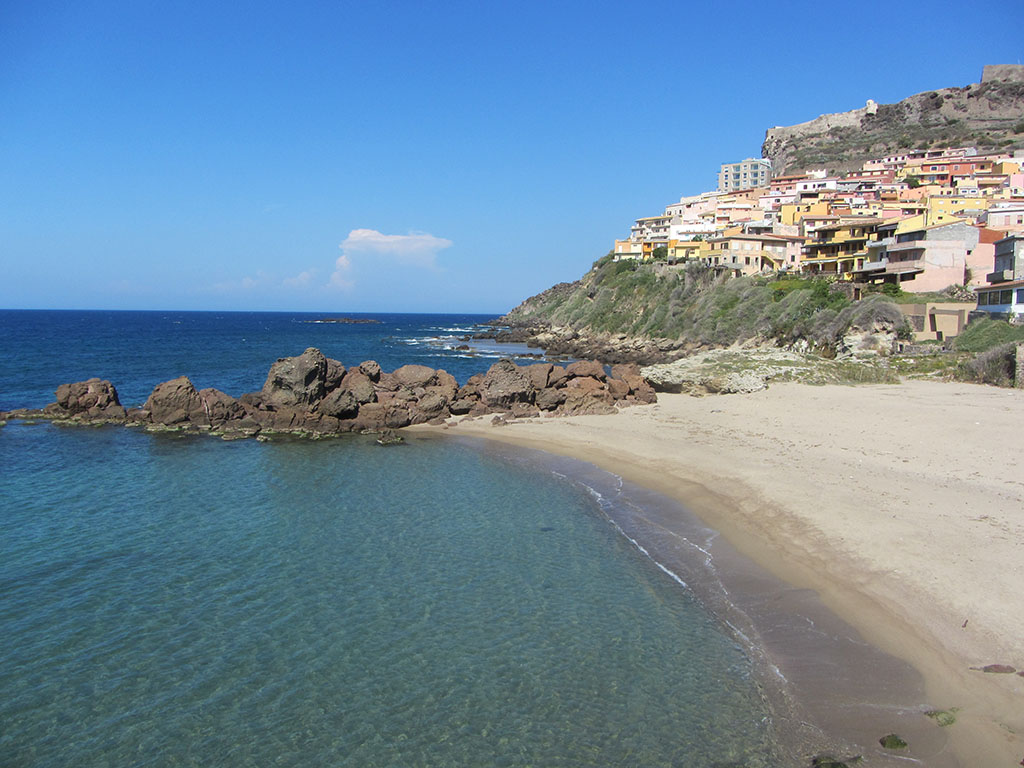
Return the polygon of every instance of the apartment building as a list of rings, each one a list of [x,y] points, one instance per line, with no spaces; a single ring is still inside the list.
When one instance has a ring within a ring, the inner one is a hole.
[[[722,164],[718,179],[718,191],[728,192],[757,187],[765,187],[769,185],[771,172],[770,160],[762,159],[747,158],[740,162]]]

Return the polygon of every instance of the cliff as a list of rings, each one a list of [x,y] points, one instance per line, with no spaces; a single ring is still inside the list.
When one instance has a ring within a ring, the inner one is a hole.
[[[775,176],[814,168],[827,168],[831,173],[858,169],[865,160],[897,154],[904,150],[946,146],[974,146],[981,152],[1024,147],[1024,65],[991,65],[984,68],[982,82],[916,94],[894,104],[877,104],[869,100],[865,107],[847,112],[828,114],[802,124],[768,129],[761,154],[771,160]]]
[[[880,296],[852,305],[843,293],[833,292],[824,281],[795,278],[772,280],[759,277],[730,278],[698,264],[671,266],[660,263],[615,262],[610,255],[598,260],[592,269],[578,281],[558,285],[525,301],[496,322],[516,330],[516,339],[534,343],[552,353],[618,362],[660,363],[693,351],[741,344],[780,343],[787,346],[801,341],[808,346],[836,351],[851,325],[864,328],[881,321],[893,330],[903,322],[898,309]]]

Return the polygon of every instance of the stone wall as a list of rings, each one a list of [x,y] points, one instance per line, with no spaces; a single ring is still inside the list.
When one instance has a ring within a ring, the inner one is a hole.
[[[1024,65],[1014,64],[1004,64],[1000,65],[985,65],[983,68],[982,83],[997,81],[1024,82]]]

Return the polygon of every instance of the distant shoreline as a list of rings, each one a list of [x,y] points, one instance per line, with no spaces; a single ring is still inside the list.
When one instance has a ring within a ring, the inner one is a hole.
[[[1024,752],[1023,676],[985,673],[977,668],[996,663],[1024,669],[1024,558],[1020,558],[1024,525],[1024,493],[1008,467],[1024,467],[1024,451],[1012,425],[1024,423],[1024,392],[961,384],[909,382],[866,387],[779,385],[753,395],[697,398],[661,394],[658,404],[627,409],[615,415],[519,420],[495,429],[487,419],[459,423],[450,433],[492,439],[582,459],[682,502],[740,553],[784,582],[819,595],[825,606],[854,627],[868,643],[911,665],[923,682],[923,700],[903,701],[892,714],[893,728],[909,742],[911,754],[931,767],[1018,765]],[[828,733],[857,744],[873,765],[902,763],[909,754],[887,753],[877,744],[881,722],[851,722],[849,704],[859,696],[879,704],[907,692],[862,689],[870,681],[883,686],[878,667],[858,669],[852,660],[845,674],[796,683],[796,696]],[[768,651],[788,679],[802,675],[801,658],[778,658],[786,643]],[[955,709],[955,723],[942,728],[924,712]],[[669,519],[657,522],[670,532],[676,523]]]

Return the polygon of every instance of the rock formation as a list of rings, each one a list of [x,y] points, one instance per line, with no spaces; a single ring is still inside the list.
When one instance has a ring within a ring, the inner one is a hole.
[[[761,154],[771,162],[775,176],[817,168],[826,168],[832,172],[853,170],[866,160],[896,154],[907,149],[946,146],[973,146],[982,151],[1024,146],[1024,136],[1020,131],[1024,105],[1024,68],[1014,65],[985,66],[981,82],[961,87],[945,88],[913,95],[897,103],[879,105],[869,101],[867,106],[847,112],[823,115],[808,122],[767,130]]]
[[[278,359],[272,366],[261,390],[234,398],[216,389],[196,390],[189,378],[182,376],[157,385],[141,409],[122,408],[112,383],[98,379],[62,385],[57,389],[57,401],[40,411],[16,411],[10,415],[23,418],[38,416],[70,423],[121,423],[159,430],[210,432],[230,438],[285,433],[320,437],[348,432],[383,432],[415,424],[443,422],[453,415],[501,414],[503,419],[555,415],[610,413],[618,406],[655,402],[657,396],[636,365],[615,365],[608,374],[600,363],[585,360],[564,367],[543,363],[521,367],[509,360],[499,360],[484,374],[473,375],[461,388],[450,373],[419,365],[405,365],[387,374],[371,360],[349,369],[312,347],[298,356]]]

